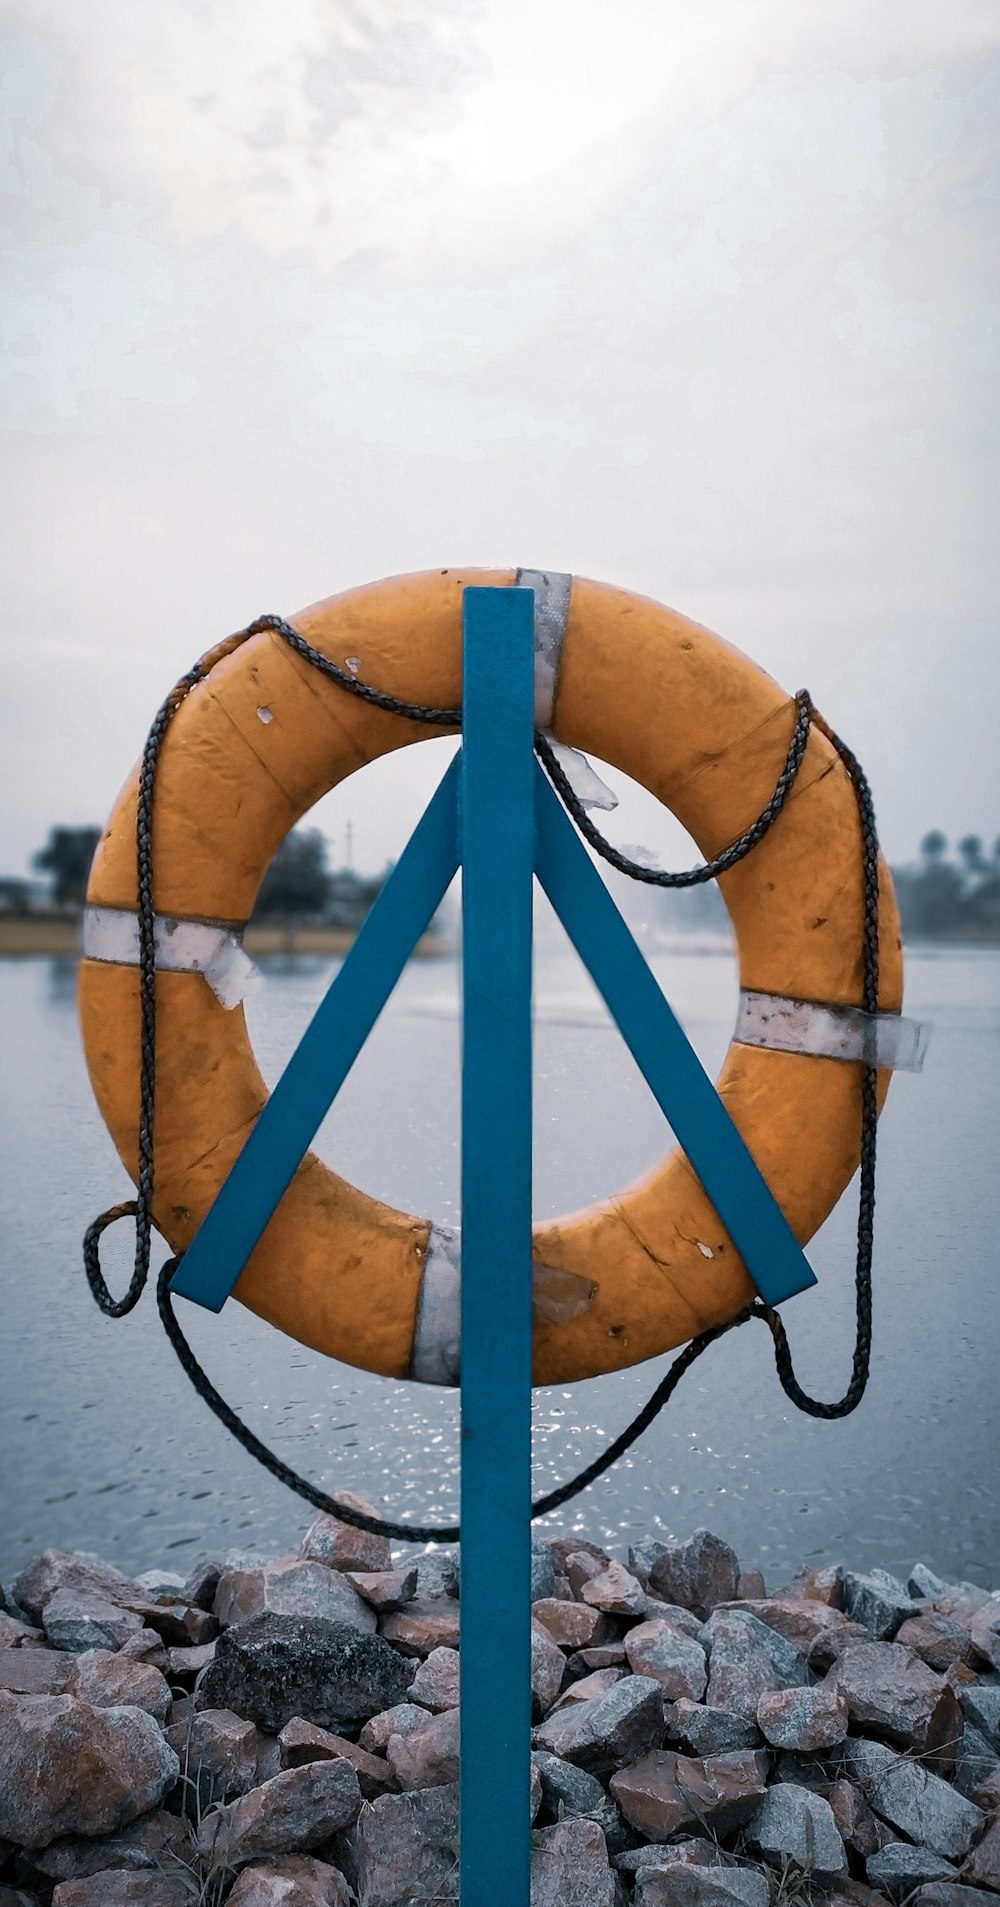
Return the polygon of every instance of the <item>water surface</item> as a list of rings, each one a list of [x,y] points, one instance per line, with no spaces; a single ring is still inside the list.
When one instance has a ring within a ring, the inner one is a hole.
[[[993,950],[911,952],[906,1009],[936,1025],[924,1075],[897,1077],[880,1128],[874,1368],[868,1394],[856,1416],[833,1426],[796,1414],[777,1385],[766,1330],[754,1323],[711,1349],[634,1452],[547,1526],[582,1529],[620,1554],[638,1531],[681,1534],[706,1523],[778,1584],[800,1559],[905,1568],[919,1556],[944,1573],[1000,1585],[1000,1542],[994,1478],[1000,1439],[995,1137],[1000,1115],[1000,956]],[[79,1263],[84,1224],[129,1188],[93,1102],[78,1042],[73,961],[39,958],[0,962],[3,1294],[0,1413],[3,1466],[0,1572],[6,1578],[46,1543],[96,1552],[130,1570],[187,1565],[205,1551],[279,1552],[298,1542],[309,1510],[256,1467],[193,1395],[160,1330],[152,1292],[126,1322],[106,1321],[92,1304]],[[455,1396],[364,1374],[303,1350],[232,1303],[218,1320],[183,1306],[195,1347],[223,1392],[280,1454],[329,1489],[360,1488],[402,1521],[458,1518]],[[412,963],[322,1131],[318,1147],[337,1169],[391,1202],[453,1222],[458,1216],[458,1055],[456,963],[448,958]],[[553,1215],[609,1193],[657,1159],[667,1144],[663,1120],[574,957],[554,935],[542,934],[537,987],[536,1214]],[[853,1338],[854,1192],[850,1192],[809,1249],[820,1286],[784,1309],[801,1381],[824,1397],[840,1396],[848,1379]],[[630,1372],[535,1394],[536,1488],[562,1481],[626,1424],[667,1366],[662,1358]],[[717,1070],[733,1023],[737,985],[731,956],[678,938],[651,950],[656,971],[707,1065]],[[251,1028],[265,1073],[273,1080],[336,968],[335,960],[270,961],[264,990],[251,1002]],[[120,1289],[127,1279],[127,1241],[106,1252]]]

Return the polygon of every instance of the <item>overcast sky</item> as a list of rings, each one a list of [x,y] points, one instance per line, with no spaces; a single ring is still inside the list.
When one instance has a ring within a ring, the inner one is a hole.
[[[20,871],[54,822],[103,822],[164,691],[199,652],[265,608],[286,612],[380,574],[460,563],[543,564],[646,590],[717,628],[793,689],[804,684],[869,767],[889,855],[907,859],[928,827],[1000,835],[997,658],[997,8],[969,0],[485,0],[171,0],[13,0],[2,57],[6,159],[4,608],[0,873]],[[339,859],[348,815],[363,866],[395,853],[440,760],[433,748],[367,771],[321,810]],[[678,831],[628,794],[611,830],[674,854]]]

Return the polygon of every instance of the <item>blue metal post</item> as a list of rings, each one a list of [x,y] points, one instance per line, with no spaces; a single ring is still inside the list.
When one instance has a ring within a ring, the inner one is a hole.
[[[531,955],[534,846],[534,599],[530,590],[478,587],[465,590],[461,848],[463,867],[461,1674],[461,1907],[528,1907],[530,1883],[529,1783],[530,1779],[531,1189],[532,1176]]]

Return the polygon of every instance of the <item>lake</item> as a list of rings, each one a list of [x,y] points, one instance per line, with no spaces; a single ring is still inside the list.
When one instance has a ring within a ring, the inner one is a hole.
[[[935,1024],[924,1074],[897,1076],[880,1126],[874,1364],[867,1398],[853,1418],[832,1425],[799,1416],[777,1385],[767,1331],[754,1323],[710,1349],[645,1438],[609,1475],[541,1527],[581,1530],[622,1556],[635,1535],[713,1528],[778,1585],[800,1560],[905,1569],[919,1557],[944,1574],[1000,1586],[1000,1545],[995,1480],[1000,1437],[996,1135],[1000,1125],[1000,951],[946,948],[909,953],[906,1011]],[[89,1219],[130,1191],[90,1094],[76,1023],[74,961],[43,957],[1,961],[3,1330],[0,1354],[0,1434],[4,1456],[0,1573],[7,1580],[31,1553],[49,1544],[97,1553],[132,1572],[159,1565],[185,1570],[202,1552],[278,1553],[298,1543],[309,1509],[259,1470],[193,1395],[159,1327],[152,1287],[132,1317],[113,1324],[93,1306],[80,1265],[80,1238]],[[194,1347],[229,1400],[282,1456],[330,1490],[361,1489],[397,1520],[457,1520],[457,1415],[455,1395],[357,1372],[306,1351],[233,1304],[217,1319],[183,1306]],[[458,1216],[457,962],[446,957],[411,963],[319,1138],[319,1150],[344,1174],[391,1202],[453,1222]],[[611,1192],[653,1162],[668,1143],[662,1118],[573,955],[547,923],[538,938],[535,1213],[549,1216]],[[801,1382],[826,1398],[843,1394],[853,1347],[854,1188],[809,1248],[820,1285],[784,1309]],[[571,1475],[628,1422],[669,1361],[660,1359],[630,1372],[535,1394],[536,1489]],[[664,936],[646,945],[655,971],[707,1066],[718,1069],[734,1022],[736,969],[725,943]],[[250,1025],[265,1075],[273,1080],[337,967],[335,959],[263,961],[267,983],[249,1004]],[[116,1290],[127,1282],[127,1225],[104,1253]]]

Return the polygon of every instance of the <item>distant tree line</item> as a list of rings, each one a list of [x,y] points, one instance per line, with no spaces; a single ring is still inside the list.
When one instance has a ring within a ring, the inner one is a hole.
[[[957,940],[1000,941],[1000,837],[988,853],[980,836],[969,834],[960,839],[953,854],[943,833],[934,829],[921,840],[918,861],[892,870],[905,934],[910,937],[938,937]],[[386,876],[363,877],[350,868],[330,869],[327,838],[317,829],[294,829],[277,850],[261,884],[253,919],[316,920],[344,927],[358,927],[384,884]],[[32,861],[36,869],[49,877],[52,901],[59,907],[82,907],[92,860],[101,836],[100,828],[57,826]],[[689,893],[661,895],[664,916],[675,926],[722,927],[727,918],[716,883]],[[0,908],[20,911],[33,905],[28,881],[0,880]]]
[[[319,829],[294,829],[277,850],[265,874],[254,909],[253,919],[315,920],[346,927],[358,927],[384,883],[385,875],[365,877],[350,868],[330,869],[328,843]],[[49,879],[52,903],[59,907],[80,908],[84,903],[91,865],[103,831],[95,826],[73,827],[54,826],[44,847],[33,856],[33,866]],[[31,883],[14,879],[0,883],[0,902],[13,912],[31,908]]]
[[[974,940],[1000,940],[1000,837],[987,855],[981,837],[970,834],[960,839],[954,856],[949,853],[949,842],[939,830],[932,830],[920,841],[920,863],[892,870],[905,935]]]

